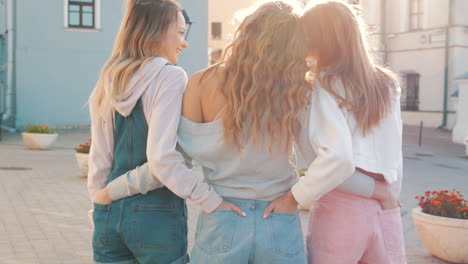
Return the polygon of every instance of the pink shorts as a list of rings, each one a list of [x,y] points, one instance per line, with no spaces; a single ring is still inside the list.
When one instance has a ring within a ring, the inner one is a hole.
[[[311,210],[309,221],[309,230],[307,237],[308,261],[313,264],[354,264],[358,263],[375,264],[401,264],[406,263],[400,209],[382,210],[377,201],[333,190],[318,201]]]

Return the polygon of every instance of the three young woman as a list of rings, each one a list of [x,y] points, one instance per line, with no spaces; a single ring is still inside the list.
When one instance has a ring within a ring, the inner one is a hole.
[[[354,108],[357,101],[367,103],[368,95],[380,94],[373,89],[389,89],[387,94],[374,100],[390,105],[391,88],[395,85],[390,75],[371,64],[366,67],[355,66],[360,76],[373,76],[365,80],[348,78],[353,73],[344,60],[327,60],[323,49],[314,47],[316,41],[323,41],[308,31],[321,30],[325,37],[328,30],[307,22],[314,6],[301,18],[300,10],[287,1],[271,1],[261,5],[243,20],[220,63],[195,75],[190,79],[182,102],[185,74],[177,67],[164,64],[168,61],[174,64],[181,50],[187,46],[182,37],[184,24],[177,5],[169,0],[130,1],[120,34],[141,46],[119,45],[119,36],[113,56],[104,69],[101,79],[91,98],[93,144],[91,155],[89,186],[91,197],[95,204],[94,256],[96,262],[115,263],[137,260],[142,263],[186,263],[186,223],[185,204],[180,197],[194,200],[203,210],[198,220],[195,242],[190,263],[307,263],[296,202],[305,204],[318,199],[336,187],[343,191],[378,199],[385,206],[394,206],[396,199],[382,199],[383,194],[391,193],[388,186],[371,178],[387,174],[378,167],[385,163],[356,163],[357,158],[375,157],[365,139],[384,121],[392,110],[385,108],[369,123],[359,123],[369,118],[367,108]],[[317,241],[325,241],[325,247],[341,249],[336,241],[313,238],[315,226],[311,226],[308,240],[309,260],[315,263],[353,263],[366,260],[361,258],[331,259],[316,246]],[[306,161],[311,164],[307,175],[300,180],[295,170],[294,142],[299,143]],[[193,159],[202,165],[205,182],[201,182],[187,167],[182,156],[176,149],[176,133],[180,147],[187,161]],[[316,61],[314,87],[306,79],[308,54]],[[318,206],[311,214],[311,221],[317,222],[314,216],[324,214],[325,198],[339,192],[333,191],[317,202]],[[350,207],[352,212],[367,202],[379,206],[374,200],[346,194],[357,202]],[[161,11],[168,15],[165,5],[176,7],[177,19],[162,22]],[[159,10],[147,10],[146,16],[130,16],[142,4]],[[341,223],[330,221],[334,225],[315,233],[334,233]],[[157,29],[162,33],[153,38],[139,38],[140,34],[149,34]],[[337,81],[350,86],[351,90],[335,90]],[[362,40],[354,47],[366,51],[361,56],[368,52]],[[336,53],[356,55],[344,48]],[[362,155],[355,151],[355,141],[361,147]],[[174,42],[169,42],[172,31],[176,37]],[[132,31],[126,31],[125,25],[132,25]],[[314,259],[315,251],[324,257]],[[357,166],[364,173],[353,173]],[[354,128],[347,123],[355,118]],[[310,36],[307,42],[300,40],[306,35]],[[110,106],[103,112],[103,105]]]

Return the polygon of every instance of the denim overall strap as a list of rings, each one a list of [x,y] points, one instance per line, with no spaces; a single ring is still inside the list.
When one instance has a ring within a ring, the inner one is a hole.
[[[113,167],[108,179],[109,182],[130,170],[132,170],[141,165],[147,162],[146,152],[146,148],[148,133],[148,128],[143,110],[142,100],[140,97],[130,115],[129,114],[126,118],[116,111],[115,116],[114,139],[114,150]]]
[[[138,166],[140,166],[147,162],[146,149],[148,133],[148,127],[143,109],[142,99],[140,98],[129,116],[125,117],[117,112],[115,113],[114,136],[114,150],[113,167],[108,179],[109,182],[130,170],[134,169]],[[166,63],[164,67],[171,64]]]

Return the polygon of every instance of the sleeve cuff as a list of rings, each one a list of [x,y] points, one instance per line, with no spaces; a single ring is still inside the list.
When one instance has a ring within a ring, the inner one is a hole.
[[[307,188],[306,187],[301,181],[301,178],[291,189],[291,191],[295,199],[300,205],[305,206],[306,206],[317,200],[319,198],[315,198],[312,194],[311,190]]]
[[[110,197],[112,201],[116,201],[121,199],[127,197],[127,189],[125,179],[127,177],[119,177],[111,181],[107,186],[108,192]]]
[[[223,200],[221,196],[220,196],[212,189],[207,196],[203,201],[199,203],[200,206],[205,213],[210,213],[216,209],[222,202]]]

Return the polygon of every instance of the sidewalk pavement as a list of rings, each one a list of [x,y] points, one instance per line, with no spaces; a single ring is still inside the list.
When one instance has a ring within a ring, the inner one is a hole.
[[[92,263],[91,237],[92,229],[86,214],[91,207],[86,188],[86,178],[81,175],[75,161],[73,148],[89,139],[89,131],[85,129],[59,131],[59,139],[51,150],[39,151],[27,150],[22,144],[20,134],[3,133],[3,139],[0,143],[0,264],[33,263]],[[436,190],[457,188],[468,196],[468,160],[461,157],[465,152],[464,146],[452,144],[450,140],[451,134],[428,128],[424,129],[423,134],[422,147],[418,146],[418,127],[404,127],[404,179],[401,200],[403,204],[402,213],[407,254],[409,264],[448,263],[431,256],[418,239],[411,217],[411,209],[418,205],[413,196],[421,194],[427,190]],[[189,247],[192,248],[199,209],[189,202]],[[301,211],[304,235],[307,231],[307,212]]]

